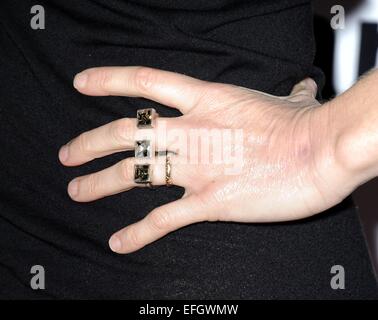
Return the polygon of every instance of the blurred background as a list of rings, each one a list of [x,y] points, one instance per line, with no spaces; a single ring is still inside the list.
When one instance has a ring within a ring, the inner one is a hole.
[[[315,64],[323,70],[326,76],[326,81],[323,93],[323,99],[329,99],[343,92],[355,83],[360,76],[372,68],[378,66],[378,0],[314,0],[314,10],[315,14],[314,27],[317,46],[317,52]],[[353,197],[356,204],[359,209],[360,219],[364,230],[376,276],[378,275],[378,177],[354,191]],[[336,15],[330,9],[336,5],[341,5],[345,11],[345,19],[344,28],[332,29],[331,20]]]

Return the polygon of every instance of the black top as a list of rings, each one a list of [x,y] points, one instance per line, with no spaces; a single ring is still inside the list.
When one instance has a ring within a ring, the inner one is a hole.
[[[364,298],[378,296],[359,222],[352,203],[349,199],[333,209],[312,218],[295,222],[270,224],[202,223],[183,228],[133,254],[117,255],[109,250],[107,242],[113,232],[144,217],[151,209],[180,197],[184,191],[179,188],[160,188],[154,191],[139,188],[91,203],[77,203],[68,198],[66,184],[74,177],[104,168],[129,155],[124,153],[106,157],[77,168],[64,168],[57,159],[59,147],[80,133],[122,117],[134,117],[138,108],[154,106],[162,116],[176,116],[178,112],[147,100],[118,97],[84,97],[72,88],[73,75],[88,67],[112,65],[144,65],[187,74],[202,79],[235,84],[279,95],[288,94],[295,83],[309,75],[320,81],[319,74],[313,66],[314,48],[311,5],[308,0],[214,0],[210,1],[164,0],[66,0],[38,1],[46,10],[46,30],[33,30],[30,26],[30,9],[35,1],[13,0],[0,0],[0,297],[11,298],[257,298]],[[46,290],[34,292],[29,286],[32,265],[43,265],[46,271]],[[341,264],[346,271],[346,290],[335,290],[330,288],[331,266]]]

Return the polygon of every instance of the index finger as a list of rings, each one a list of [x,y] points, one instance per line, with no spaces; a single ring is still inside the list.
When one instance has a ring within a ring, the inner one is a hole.
[[[118,96],[141,97],[149,99],[170,107],[177,108],[184,114],[190,111],[196,104],[199,98],[203,92],[204,86],[207,82],[177,73],[146,67],[133,66],[126,67],[102,67],[87,69],[77,75],[74,80],[74,85],[77,90],[84,94],[94,96],[102,96],[113,95]]]

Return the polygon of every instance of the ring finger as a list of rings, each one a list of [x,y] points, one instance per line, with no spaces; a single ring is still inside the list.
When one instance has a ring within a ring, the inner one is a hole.
[[[76,178],[69,183],[68,188],[68,193],[73,200],[80,202],[88,202],[129,190],[135,187],[144,187],[148,185],[144,183],[141,184],[134,181],[135,175],[135,165],[142,163],[135,158],[127,158],[114,165],[101,171]],[[170,164],[172,169],[171,174],[171,183],[179,186],[186,187],[193,174],[192,166],[183,163],[181,158],[177,156],[170,156]],[[165,157],[155,157],[156,161],[149,164],[150,168],[150,179],[152,185],[162,185],[166,184],[166,164]]]

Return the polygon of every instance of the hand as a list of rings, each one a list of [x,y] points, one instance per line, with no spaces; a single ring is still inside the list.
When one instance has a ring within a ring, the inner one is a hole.
[[[336,161],[334,148],[337,136],[331,128],[326,105],[321,105],[315,99],[317,89],[314,81],[306,79],[295,86],[290,96],[278,97],[232,85],[202,81],[184,75],[143,67],[107,67],[88,69],[76,76],[74,86],[83,94],[95,96],[115,95],[120,96],[143,97],[180,110],[183,115],[175,118],[158,118],[158,126],[164,122],[169,138],[177,129],[187,133],[195,129],[239,130],[243,135],[237,146],[232,145],[228,148],[238,154],[242,164],[236,172],[227,173],[230,163],[191,163],[187,161],[189,153],[196,150],[181,150],[177,156],[172,157],[172,182],[185,188],[185,194],[183,198],[156,208],[143,219],[115,233],[110,240],[112,250],[119,253],[131,253],[173,231],[190,224],[203,221],[265,222],[283,221],[304,218],[324,210],[338,203],[351,192],[354,186],[347,182],[349,178],[345,171]],[[82,134],[61,148],[59,155],[60,161],[67,166],[77,166],[94,159],[125,150],[132,150],[137,132],[135,119],[121,119]],[[77,178],[69,183],[68,192],[73,200],[81,202],[91,201],[137,187],[133,180],[135,159],[128,158],[111,167],[99,172]],[[165,184],[165,164],[155,164],[153,184]],[[163,147],[170,149],[176,142],[168,138]],[[159,135],[153,131],[155,141],[159,141]]]

